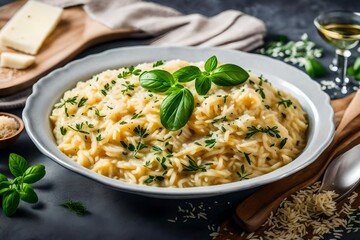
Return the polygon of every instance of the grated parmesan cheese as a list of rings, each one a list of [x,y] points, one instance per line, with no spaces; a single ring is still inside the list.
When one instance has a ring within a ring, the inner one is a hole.
[[[4,116],[0,116],[0,139],[4,139],[12,136],[18,131],[19,127],[19,126],[15,119],[10,117]]]

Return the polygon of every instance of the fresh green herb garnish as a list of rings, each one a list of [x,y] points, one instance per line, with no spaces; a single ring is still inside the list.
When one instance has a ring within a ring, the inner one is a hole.
[[[152,67],[154,68],[160,66],[164,64],[164,61],[160,60],[158,61],[154,63],[153,63]]]
[[[149,160],[145,162],[144,166],[146,167],[150,167],[151,162]]]
[[[134,66],[129,66],[131,67],[125,68],[126,70],[119,74],[118,77],[119,78],[126,78],[132,75],[138,76],[139,74],[140,76],[141,70],[139,69],[135,69]]]
[[[312,77],[321,77],[325,75],[326,71],[323,65],[322,65],[317,61],[313,58],[306,58],[305,61],[305,69],[308,74]]]
[[[179,83],[187,82],[195,80],[195,89],[199,95],[204,95],[210,90],[212,82],[213,83],[220,86],[236,86],[244,82],[248,79],[249,75],[244,69],[236,65],[230,64],[226,64],[219,66],[217,60],[216,56],[213,56],[205,62],[205,70],[203,73],[197,66],[187,66],[178,70],[172,74],[164,70],[157,69],[143,72],[139,77],[139,81],[141,86],[154,92],[161,92],[168,95],[163,101],[160,107],[160,120],[164,127],[171,131],[175,131],[185,126],[189,119],[194,108],[194,98],[192,94],[189,90]]]
[[[216,139],[208,139],[206,140],[205,141],[205,147],[213,148],[214,147],[216,143]]]
[[[127,124],[127,122],[126,121],[122,121],[118,124],[123,125]]]
[[[259,93],[262,99],[265,99],[266,98],[263,87],[260,85],[259,84],[259,89],[258,87],[255,91]]]
[[[152,146],[152,148],[155,152],[155,154],[159,154],[162,150],[163,149],[157,146]]]
[[[164,170],[167,170],[167,167],[165,163],[166,163],[166,158],[165,157],[159,158],[161,157],[156,157],[156,159],[160,164]]]
[[[250,178],[248,177],[252,174],[251,173],[247,173],[245,169],[245,166],[243,165],[241,165],[240,171],[239,171],[236,173],[240,180],[245,180]]]
[[[139,113],[135,113],[132,117],[131,120],[136,119],[143,117],[145,116],[141,114],[142,112],[141,110]]]
[[[149,135],[146,131],[148,130],[139,126],[141,125],[138,125],[138,126],[134,128],[133,132],[137,134],[137,136],[138,134],[140,138],[145,138]]]
[[[225,133],[226,131],[227,130],[223,127],[225,126],[221,126],[221,131]]]
[[[88,127],[89,128],[94,128],[94,125],[90,123],[89,124],[87,120],[85,123]]]
[[[63,136],[66,135],[67,131],[67,129],[61,126],[60,129],[61,136],[62,134]]]
[[[267,128],[263,128],[263,127],[258,128],[255,126],[247,127],[247,128],[249,131],[246,135],[245,139],[246,138],[247,139],[260,132],[269,134],[272,137],[281,138],[281,137],[278,130],[277,131],[278,127],[277,126],[271,127],[267,126]]]
[[[284,140],[283,138],[279,145],[280,150],[281,149],[286,145],[288,138],[284,138]]]
[[[245,159],[249,165],[251,165],[251,161],[249,155],[250,157],[251,153],[248,153],[244,152],[244,155]]]
[[[289,99],[281,99],[278,103],[278,105],[283,105],[285,108],[289,107],[293,104],[291,100]]]
[[[360,81],[360,57],[357,57],[354,63],[354,65],[348,67],[347,70],[347,75],[352,76],[354,76],[354,79],[358,81]]]
[[[120,141],[120,142],[124,148],[128,149],[129,151],[133,152],[135,159],[137,154],[137,153],[143,149],[148,147],[143,142],[143,138],[146,138],[149,134],[145,131],[147,130],[143,128],[138,125],[138,126],[133,129],[133,132],[137,134],[140,138],[138,143],[136,145],[130,144],[132,143],[128,144],[127,145],[124,141]]]
[[[59,205],[78,215],[79,216],[84,216],[90,214],[90,213],[81,202],[77,201],[71,201],[71,200]]]
[[[95,112],[95,115],[100,118],[103,118],[107,116],[105,115],[101,115],[99,111],[96,107],[92,107],[91,110],[92,108]]]
[[[65,113],[67,117],[69,116],[68,111],[67,104],[76,105],[76,103],[78,96],[73,96],[75,97],[69,98],[61,103],[60,105],[56,106],[56,108],[59,108],[64,107]]]
[[[184,171],[193,172],[201,171],[202,172],[206,172],[206,167],[203,165],[197,165],[197,164],[188,154],[187,156],[189,160],[189,165],[186,165],[182,164],[184,168]]]
[[[125,94],[130,97],[131,97],[131,94],[128,92],[133,90],[135,89],[135,85],[134,84],[130,84],[130,82],[128,81],[124,81],[126,82],[122,84],[120,84],[126,88],[121,91],[123,93],[121,94]]]
[[[83,106],[84,106],[85,102],[89,99],[85,97],[82,97],[79,102],[78,105],[79,108]]]
[[[214,120],[210,123],[224,122],[228,121],[228,120],[226,116],[223,117],[215,119],[212,119]]]
[[[82,129],[84,125],[84,123],[82,122],[80,123],[76,123],[75,128],[69,125],[67,126],[70,128],[75,131],[80,132],[78,133],[89,134],[89,132],[85,131]]]
[[[38,181],[43,178],[46,173],[44,165],[39,165],[29,166],[26,160],[21,156],[14,153],[11,153],[9,157],[9,167],[11,174],[15,177],[13,180],[9,180],[6,176],[0,173],[0,195],[2,195],[2,208],[5,215],[9,217],[15,213],[21,200],[30,203],[34,203],[38,202],[38,197],[30,184],[34,183]]]
[[[99,141],[103,140],[102,136],[101,135],[100,133],[97,137],[96,135],[96,140]]]
[[[144,181],[144,183],[149,184],[153,182],[159,181],[159,182],[164,180],[164,177],[163,176],[155,175],[149,175],[149,178]]]

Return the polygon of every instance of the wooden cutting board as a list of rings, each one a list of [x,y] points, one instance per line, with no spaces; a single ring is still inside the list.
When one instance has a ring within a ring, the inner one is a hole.
[[[17,70],[6,68],[0,68],[0,96],[6,96],[20,91],[32,85],[43,76],[55,68],[63,65],[72,59],[83,50],[95,44],[107,41],[124,38],[135,32],[133,29],[119,29],[113,30],[91,19],[80,6],[64,9],[61,20],[55,29],[46,40],[36,57],[35,64],[24,70]],[[0,27],[1,29],[16,12],[26,1],[22,0],[0,7]],[[0,53],[5,52],[15,52],[17,51],[4,47],[0,45]]]
[[[220,231],[218,237],[215,238],[218,240],[227,240],[231,239],[242,240],[248,239],[249,234],[243,233],[242,229],[233,222],[231,214],[235,212],[235,209],[232,210],[228,216],[226,220],[222,223],[220,227]],[[342,99],[334,100],[331,103],[335,113],[335,125],[338,125],[343,115],[346,108],[349,104],[353,98],[354,94],[349,96]],[[360,115],[352,121],[351,126],[355,126],[354,131],[352,131],[352,135],[358,133],[355,128],[360,129],[356,127],[360,125]],[[259,236],[263,236],[264,231],[269,230],[265,227],[262,227],[254,233]],[[307,167],[299,171],[299,173],[307,171],[311,171],[313,172],[318,170],[316,169],[312,169],[312,164]],[[353,204],[353,206],[360,206],[360,195]],[[338,209],[340,209],[342,204],[347,200],[345,199],[339,204]],[[355,191],[360,194],[360,187],[359,185]],[[360,144],[360,142],[353,142],[352,145]],[[344,218],[346,217],[343,212],[340,217]],[[285,178],[291,181],[291,176]]]

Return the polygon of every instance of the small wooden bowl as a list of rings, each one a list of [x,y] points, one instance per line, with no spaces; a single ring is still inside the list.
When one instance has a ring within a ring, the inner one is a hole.
[[[0,139],[0,149],[3,149],[9,146],[15,142],[19,137],[24,129],[24,124],[22,120],[22,119],[17,116],[13,114],[2,112],[0,112],[0,116],[5,116],[13,118],[17,122],[19,127],[16,133],[13,135],[6,138]]]

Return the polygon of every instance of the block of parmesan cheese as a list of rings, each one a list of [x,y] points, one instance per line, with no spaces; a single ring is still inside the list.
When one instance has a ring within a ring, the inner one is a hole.
[[[34,63],[35,57],[33,56],[22,54],[5,52],[0,55],[0,67],[5,67],[19,69],[23,69],[27,68]]]
[[[58,7],[54,7],[46,4],[34,1],[28,1],[8,22],[1,30],[0,35],[0,41],[2,45],[30,54],[37,54],[44,41],[53,30],[61,19],[62,9]]]

